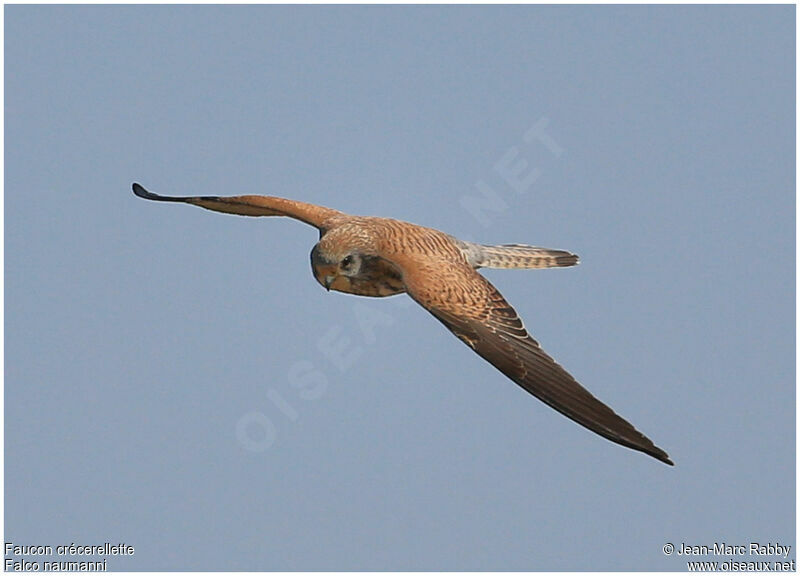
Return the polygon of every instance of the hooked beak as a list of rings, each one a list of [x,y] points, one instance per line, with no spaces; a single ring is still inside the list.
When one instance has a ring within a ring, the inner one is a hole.
[[[312,260],[312,266],[314,275],[317,280],[326,290],[330,291],[336,280],[337,279],[338,271],[336,266],[325,263],[316,262]]]

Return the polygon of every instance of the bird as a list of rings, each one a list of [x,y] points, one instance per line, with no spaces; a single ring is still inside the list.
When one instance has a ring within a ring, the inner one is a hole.
[[[164,196],[153,193],[135,182],[131,187],[135,196],[154,201],[192,204],[212,211],[245,216],[286,216],[316,227],[319,232],[319,242],[310,250],[311,267],[315,280],[327,290],[368,297],[385,297],[405,293],[430,313],[476,353],[525,390],[555,410],[591,431],[617,444],[642,452],[670,466],[674,465],[668,454],[581,385],[532,338],[515,310],[489,281],[477,271],[481,268],[534,269],[569,267],[579,263],[578,255],[566,251],[519,244],[487,245],[461,240],[435,229],[389,218],[356,216],[318,205],[272,196],[253,195],[231,196]]]

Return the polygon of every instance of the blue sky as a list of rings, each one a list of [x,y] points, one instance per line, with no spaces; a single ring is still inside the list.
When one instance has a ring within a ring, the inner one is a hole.
[[[135,546],[135,556],[109,559],[109,570],[685,570],[685,558],[663,555],[663,544],[778,542],[795,545],[795,115],[794,6],[337,7],[9,6],[5,8],[5,541],[33,544],[125,542]],[[408,298],[367,299],[326,292],[311,278],[308,258],[317,231],[288,219],[249,219],[142,201],[129,192],[134,180],[162,194],[270,194],[319,203],[352,213],[400,218],[483,243],[527,243],[575,251],[583,262],[570,270],[487,271],[542,345],[583,384],[670,453],[674,468],[596,437],[537,401],[476,356]],[[518,166],[524,183],[514,185],[501,173],[507,163]]]

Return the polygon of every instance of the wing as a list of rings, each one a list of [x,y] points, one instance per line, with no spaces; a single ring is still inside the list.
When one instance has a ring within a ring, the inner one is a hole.
[[[137,183],[133,183],[132,188],[135,195],[145,199],[158,201],[187,203],[214,211],[246,216],[287,216],[301,221],[316,227],[322,231],[328,228],[328,220],[344,214],[335,210],[312,204],[276,197],[252,195],[223,197],[216,196],[172,197],[161,196],[148,191]]]
[[[667,454],[625,420],[580,385],[572,376],[550,357],[528,333],[516,312],[489,281],[465,265],[439,263],[436,268],[414,270],[404,275],[408,294],[429,311],[459,338],[485,359],[523,388],[559,412],[592,431],[616,443],[643,452],[673,466]]]

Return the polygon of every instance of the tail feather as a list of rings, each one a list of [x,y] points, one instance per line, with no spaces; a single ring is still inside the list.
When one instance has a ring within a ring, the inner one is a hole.
[[[509,244],[507,245],[472,245],[478,250],[474,250],[472,265],[476,268],[482,267],[508,269],[531,269],[574,266],[579,263],[579,256],[566,251],[518,244]]]

